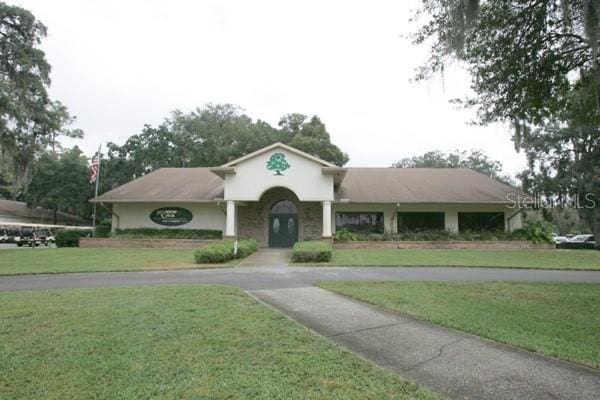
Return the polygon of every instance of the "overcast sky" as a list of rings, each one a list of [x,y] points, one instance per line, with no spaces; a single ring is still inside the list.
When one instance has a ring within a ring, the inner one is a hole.
[[[426,58],[426,49],[412,46],[405,36],[416,27],[408,22],[417,1],[223,1],[170,1],[8,0],[32,11],[48,28],[48,36],[42,46],[52,67],[52,96],[63,102],[78,119],[76,125],[85,131],[85,139],[74,142],[91,155],[99,144],[111,141],[121,144],[131,135],[140,132],[144,124],[158,125],[174,108],[189,111],[208,102],[238,104],[254,119],[264,119],[275,126],[283,114],[297,112],[321,117],[336,144],[350,155],[350,166],[388,166],[397,159],[420,154],[430,150],[481,149],[503,163],[506,172],[513,174],[525,167],[525,156],[515,153],[507,126],[476,127],[466,124],[473,116],[472,111],[455,109],[447,100],[466,95],[469,84],[467,73],[456,68],[446,74],[444,83],[440,77],[418,84],[409,81],[418,65]]]

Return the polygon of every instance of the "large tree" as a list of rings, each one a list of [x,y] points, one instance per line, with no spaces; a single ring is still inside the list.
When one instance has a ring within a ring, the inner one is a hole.
[[[424,0],[417,16],[428,19],[414,35],[415,44],[431,44],[430,59],[419,69],[417,78],[426,78],[436,72],[443,72],[445,65],[452,60],[459,60],[471,73],[474,96],[464,100],[467,105],[477,106],[479,122],[510,121],[516,126],[541,123],[550,115],[563,109],[567,95],[572,85],[570,74],[589,70],[598,63],[598,52],[600,24],[600,2],[596,0]],[[515,129],[517,143],[521,132]]]
[[[290,114],[281,119],[278,130],[262,120],[254,120],[242,112],[239,107],[228,104],[208,104],[189,113],[175,111],[157,127],[147,125],[140,134],[132,136],[121,146],[109,142],[101,180],[102,191],[108,190],[143,174],[161,167],[196,167],[217,166],[245,155],[275,142],[282,142],[338,165],[344,165],[348,160],[348,156],[332,143],[324,124],[315,115],[310,119],[301,114]]]
[[[415,43],[431,45],[430,59],[418,71],[417,78],[426,78],[436,72],[444,72],[444,66],[455,59],[468,69],[472,78],[472,96],[462,100],[465,105],[477,108],[477,122],[484,124],[497,121],[510,123],[513,128],[513,140],[517,149],[525,149],[531,167],[524,174],[524,182],[530,190],[542,191],[550,198],[598,196],[600,174],[597,167],[600,113],[600,72],[599,64],[600,26],[600,1],[596,0],[423,0],[417,17],[425,21],[415,35]],[[596,234],[600,234],[600,203],[595,206],[581,209],[582,215]]]
[[[337,146],[331,143],[330,136],[321,120],[316,115],[308,119],[307,115],[295,113],[282,117],[279,123],[280,130],[279,135],[279,140],[303,151],[330,162],[339,166],[345,165],[349,160],[348,155],[340,150]]]
[[[28,205],[45,207],[54,211],[54,224],[57,224],[57,211],[65,212],[86,217],[89,217],[89,211],[90,207],[87,200],[92,196],[92,186],[88,181],[88,168],[86,156],[76,147],[57,154],[49,152],[42,155],[35,166],[32,178],[24,197]]]
[[[508,178],[500,176],[502,169],[502,165],[499,161],[493,160],[481,150],[461,151],[457,150],[445,153],[437,150],[427,152],[420,156],[415,156],[408,158],[404,158],[391,165],[396,168],[468,168],[479,172],[495,179],[504,181]]]
[[[12,171],[12,181],[11,190],[13,199],[27,189],[35,159],[48,147],[56,147],[58,136],[82,137],[81,130],[66,128],[73,120],[64,105],[49,98],[47,91],[50,84],[50,67],[42,50],[38,47],[48,31],[28,10],[0,2],[0,150]],[[6,177],[6,171],[0,171]]]
[[[6,155],[3,155],[0,151],[0,199],[5,199],[10,197],[11,193],[13,179],[12,178],[12,169],[9,164]]]
[[[523,146],[528,154],[529,168],[522,175],[523,183],[525,188],[543,193],[547,202],[555,202],[557,207],[577,208],[582,218],[592,229],[596,237],[600,239],[600,113],[597,102],[599,96],[595,90],[596,84],[588,81],[594,79],[594,74],[589,74],[576,84],[567,99],[565,109],[554,119],[533,130],[523,138]],[[597,246],[600,249],[600,240],[596,240]]]

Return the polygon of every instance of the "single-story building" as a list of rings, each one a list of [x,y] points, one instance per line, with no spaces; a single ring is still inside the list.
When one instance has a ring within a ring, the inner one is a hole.
[[[336,230],[344,227],[377,233],[394,232],[405,229],[444,229],[455,232],[468,229],[498,229],[513,230],[521,227],[521,212],[512,199],[521,191],[469,169],[389,168],[350,168],[340,167],[281,143],[276,143],[223,165],[210,168],[162,168],[105,193],[90,201],[113,204],[112,229],[137,228],[162,228],[213,229],[222,230],[226,238],[256,238],[266,247],[287,247],[299,240],[312,240],[332,237]]]

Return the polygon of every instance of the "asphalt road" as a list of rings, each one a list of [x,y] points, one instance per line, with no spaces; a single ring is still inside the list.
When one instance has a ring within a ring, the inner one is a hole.
[[[154,284],[224,284],[238,286],[247,290],[275,289],[309,287],[319,280],[409,280],[476,281],[508,280],[519,281],[582,282],[600,282],[600,271],[575,271],[484,268],[428,267],[242,267],[238,268],[131,272],[79,273],[9,276],[0,276],[0,291],[23,290],[36,290],[66,288],[78,288],[132,286]]]

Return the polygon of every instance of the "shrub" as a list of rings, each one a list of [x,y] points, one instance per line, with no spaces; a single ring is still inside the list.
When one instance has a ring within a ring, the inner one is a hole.
[[[399,240],[420,241],[442,241],[455,240],[456,234],[452,232],[440,229],[441,230],[433,230],[411,231],[403,231],[398,233]]]
[[[238,241],[238,245],[236,257],[234,258],[244,258],[250,255],[258,250],[258,241],[257,241],[253,239],[247,239],[249,240],[244,240]]]
[[[332,243],[325,241],[309,241],[307,242],[297,242],[294,246],[292,252],[292,262],[327,262],[331,260],[332,254]]]
[[[500,241],[523,240],[537,242],[552,242],[552,238],[549,231],[545,225],[537,223],[532,224],[526,224],[524,228],[511,232],[507,232],[502,230],[484,231],[467,230],[459,232],[452,232],[444,230],[402,231],[395,233],[386,232],[381,234],[370,233],[357,234],[357,240],[372,241]],[[336,232],[336,241],[343,241],[338,239]]]
[[[91,236],[91,230],[66,229],[62,229],[56,232],[55,239],[55,243],[57,247],[79,247],[79,239],[82,237],[86,237]]]
[[[551,233],[551,229],[549,225],[540,221],[530,222],[526,223],[524,227],[520,229],[516,230],[512,233],[513,237],[518,239],[531,241],[535,243],[541,243],[546,242],[553,243],[553,239]]]
[[[224,263],[233,259],[234,258],[233,251],[233,242],[229,241],[220,241],[222,242],[213,243],[202,247],[195,251],[195,259],[197,264],[203,264]]]
[[[102,238],[106,238],[110,236],[111,229],[111,225],[106,225],[102,224],[104,225],[97,225],[96,228],[95,233],[95,237]]]
[[[139,239],[218,239],[222,239],[222,230],[195,229],[149,228],[129,228],[127,229],[118,229],[110,235],[116,238]]]
[[[346,228],[343,228],[335,231],[335,241],[340,242],[346,242],[355,241],[359,240],[359,236],[355,233],[351,231]]]
[[[238,241],[238,249],[237,254],[234,255],[234,240],[222,240],[202,247],[196,250],[195,255],[196,264],[211,264],[224,263],[232,260],[236,258],[242,258],[246,257],[254,252],[258,249],[258,241],[251,239]]]

